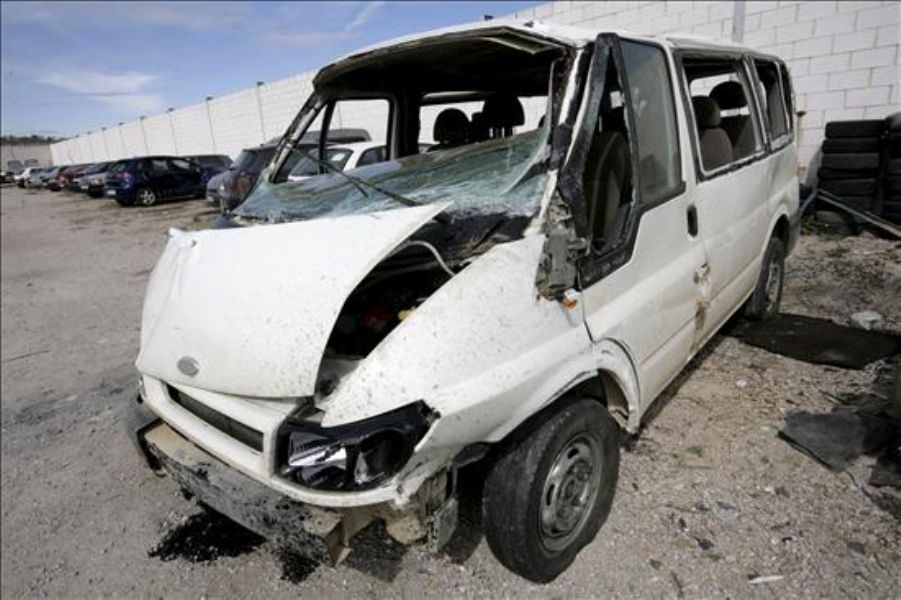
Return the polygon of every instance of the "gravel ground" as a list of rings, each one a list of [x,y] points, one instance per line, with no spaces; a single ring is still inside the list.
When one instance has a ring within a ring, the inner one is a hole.
[[[349,560],[338,568],[315,566],[282,555],[254,535],[205,512],[181,497],[171,480],[154,477],[142,464],[122,430],[119,408],[135,393],[133,361],[137,351],[140,308],[146,280],[171,226],[202,227],[214,217],[201,201],[124,210],[110,201],[6,187],[0,194],[2,234],[2,565],[2,597],[168,596],[183,597],[409,596],[698,597],[794,596],[803,597],[897,597],[901,588],[901,523],[874,503],[862,483],[874,459],[866,457],[845,474],[832,473],[775,436],[786,414],[793,411],[829,412],[838,396],[883,391],[897,365],[885,360],[858,372],[807,364],[752,348],[729,336],[718,335],[662,397],[642,433],[623,454],[619,491],[608,523],[567,572],[551,585],[535,586],[505,571],[493,558],[481,534],[478,516],[479,470],[463,475],[462,524],[448,549],[436,556],[389,542],[378,526],[363,532]],[[789,262],[784,310],[846,321],[855,310],[874,309],[884,314],[889,329],[901,330],[901,246],[868,236],[843,238],[806,234]],[[759,576],[782,577],[767,583],[750,583]]]

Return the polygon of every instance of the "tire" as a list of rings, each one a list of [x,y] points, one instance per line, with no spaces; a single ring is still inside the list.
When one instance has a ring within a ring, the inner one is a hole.
[[[845,180],[854,180],[869,177],[875,177],[875,171],[869,174],[863,172],[837,169],[824,167],[820,167],[817,171],[818,180],[822,181]]]
[[[754,290],[744,307],[743,312],[745,317],[754,320],[769,320],[778,314],[784,283],[784,276],[785,244],[778,238],[772,237],[769,242],[764,255],[763,265]]]
[[[850,120],[848,121],[835,121],[827,123],[825,129],[825,137],[830,139],[843,138],[878,137],[882,135],[885,125],[884,120]]]
[[[872,208],[873,198],[872,196],[846,196],[841,198],[845,203],[855,208],[865,210],[869,210]]]
[[[485,536],[493,553],[504,566],[524,578],[537,583],[551,582],[572,563],[579,551],[593,539],[609,514],[615,492],[619,466],[619,428],[605,408],[595,400],[581,398],[567,401],[551,412],[531,420],[511,437],[503,453],[492,466],[485,483],[482,505]],[[579,509],[576,497],[582,498],[584,504]]]
[[[894,158],[888,160],[887,167],[886,171],[887,175],[892,176],[901,177],[901,158]]]
[[[865,138],[847,138],[825,139],[822,145],[822,151],[824,155],[831,154],[860,153],[879,152],[881,148],[881,142],[879,138],[871,137]]]
[[[851,171],[875,171],[879,168],[880,157],[878,153],[862,153],[860,154],[823,154],[821,162],[821,166],[825,168],[846,170]]]
[[[820,187],[825,190],[841,197],[846,196],[870,196],[874,194],[876,189],[876,183],[875,179],[844,179],[840,180],[826,180],[822,181]]]
[[[159,198],[156,192],[152,189],[148,187],[141,187],[136,190],[134,194],[135,201],[132,203],[148,207],[154,205],[158,202]]]

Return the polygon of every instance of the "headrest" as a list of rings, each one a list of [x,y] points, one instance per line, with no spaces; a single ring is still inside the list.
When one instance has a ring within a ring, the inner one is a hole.
[[[739,109],[747,106],[747,100],[742,85],[736,81],[726,81],[715,86],[709,95],[718,105],[721,110]]]
[[[447,108],[440,112],[435,121],[433,129],[433,138],[440,143],[462,143],[466,142],[469,131],[469,119],[463,111],[453,108]]]
[[[484,115],[480,112],[474,112],[471,117],[470,134],[470,141],[483,141],[489,138],[489,128],[485,121]]]
[[[707,129],[720,127],[721,121],[720,109],[716,101],[709,97],[705,96],[693,96],[692,101],[696,121],[699,129]]]
[[[489,128],[503,128],[519,126],[524,124],[525,120],[523,107],[518,98],[512,95],[502,94],[497,94],[485,99],[482,111],[486,123]]]

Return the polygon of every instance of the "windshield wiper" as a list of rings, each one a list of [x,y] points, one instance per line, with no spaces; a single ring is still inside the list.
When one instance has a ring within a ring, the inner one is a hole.
[[[350,183],[367,198],[371,195],[364,189],[367,187],[407,207],[421,207],[423,204],[400,194],[385,189],[375,184],[363,179],[350,175],[328,161],[314,156],[307,151],[292,146],[290,152],[299,154],[313,161],[319,165],[341,176]],[[446,215],[438,214],[433,218],[440,223],[446,224],[451,221]]]

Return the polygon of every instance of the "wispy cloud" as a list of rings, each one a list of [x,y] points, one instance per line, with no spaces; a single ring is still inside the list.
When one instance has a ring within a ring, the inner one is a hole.
[[[356,14],[353,20],[345,26],[345,31],[354,31],[366,24],[372,19],[385,2],[381,0],[375,0],[373,1],[365,2],[361,8]]]
[[[89,97],[123,111],[152,111],[161,108],[163,104],[162,98],[159,94],[148,91],[146,87],[157,79],[155,75],[132,71],[120,73],[105,73],[81,69],[71,69],[61,72],[51,72],[35,81],[56,87],[69,92]]]
[[[278,45],[304,47],[332,44],[356,37],[358,35],[357,31],[372,20],[376,14],[385,3],[381,0],[362,2],[347,23],[340,29],[313,31],[271,30],[264,31],[261,35],[261,39],[267,43]]]

